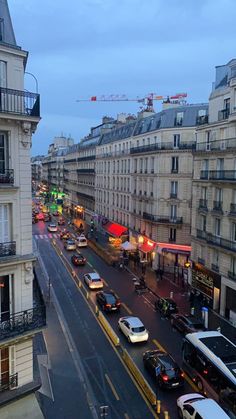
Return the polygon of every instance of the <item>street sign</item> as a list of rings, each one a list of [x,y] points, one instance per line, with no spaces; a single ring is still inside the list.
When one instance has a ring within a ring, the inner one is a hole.
[[[161,368],[162,367],[159,366],[155,367],[155,373],[156,377],[160,375],[161,369]]]

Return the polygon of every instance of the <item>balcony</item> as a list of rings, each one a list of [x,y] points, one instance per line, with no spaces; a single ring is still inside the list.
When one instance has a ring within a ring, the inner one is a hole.
[[[236,273],[229,271],[228,272],[228,276],[231,280],[236,281]]]
[[[17,242],[14,241],[10,242],[0,243],[0,258],[3,257],[13,256],[16,255],[16,243]]]
[[[213,171],[209,171],[209,179],[212,180],[217,180],[232,181],[236,181],[236,170],[217,170]]]
[[[11,184],[11,185],[14,184],[14,170],[10,169],[6,169],[1,173],[0,174],[0,187],[4,184],[8,185]]]
[[[206,239],[206,231],[204,230],[197,229],[196,233],[196,237],[199,239],[207,240]]]
[[[208,115],[203,115],[201,116],[197,116],[196,121],[196,125],[203,125],[208,123]]]
[[[143,214],[143,218],[147,220],[149,220],[153,222],[164,224],[182,224],[183,222],[183,218],[181,217],[160,216],[153,215],[145,212],[144,212]]]
[[[219,266],[213,263],[211,265],[211,269],[216,272],[219,272]]]
[[[223,202],[221,201],[213,201],[213,210],[211,211],[216,212],[217,212],[222,214],[223,212]]]
[[[206,239],[209,244],[213,244],[213,245],[221,247],[225,249],[230,250],[234,252],[236,251],[236,242],[219,237],[214,235],[210,233],[207,233]]]
[[[80,174],[95,174],[95,169],[87,168],[83,168],[85,169],[77,169],[77,173]]]
[[[207,203],[207,199],[199,199],[199,204],[198,209],[204,211],[208,211]]]
[[[227,107],[226,109],[223,109],[218,112],[218,121],[221,121],[227,119],[229,116],[230,111]]]
[[[198,257],[198,263],[202,264],[200,265],[205,265],[205,259],[204,259],[200,257]]]
[[[0,113],[6,113],[15,114],[23,116],[40,117],[40,95],[34,93],[5,88],[1,87],[0,90]]]
[[[152,144],[130,148],[130,154],[134,154],[150,152],[165,150],[175,150],[173,142],[165,142],[167,143],[157,144]],[[185,143],[179,143],[178,148],[178,150],[195,150],[196,146],[196,142],[187,142]]]
[[[236,216],[236,204],[235,203],[231,203],[230,206],[230,211],[229,215],[231,215]]]
[[[170,195],[170,199],[177,199],[177,193],[175,193],[171,192]]]
[[[19,335],[26,334],[32,331],[43,328],[46,324],[46,309],[45,304],[42,297],[41,291],[38,284],[37,279],[34,279],[33,286],[33,308],[12,314],[8,312],[3,313],[1,317],[0,326],[0,342],[7,339],[11,339],[16,337]]]
[[[171,171],[171,173],[178,173],[178,168],[172,168]]]
[[[0,392],[4,392],[5,391],[10,390],[18,386],[18,373],[16,373],[12,375],[4,374],[3,373],[2,378],[0,382]]]
[[[200,179],[205,180],[207,180],[209,175],[209,171],[207,170],[201,170],[200,175]]]

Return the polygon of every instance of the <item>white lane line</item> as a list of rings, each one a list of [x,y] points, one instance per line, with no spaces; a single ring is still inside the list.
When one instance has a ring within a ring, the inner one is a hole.
[[[92,264],[89,262],[87,262],[88,265],[92,268],[93,268]]]
[[[49,233],[48,236],[50,239],[51,239],[53,235]]]

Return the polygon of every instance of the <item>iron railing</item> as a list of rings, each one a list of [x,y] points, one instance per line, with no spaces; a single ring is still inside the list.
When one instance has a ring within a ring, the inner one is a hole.
[[[14,241],[10,242],[0,243],[0,258],[3,257],[11,256],[16,255],[16,243],[17,242]]]
[[[227,119],[229,117],[230,111],[227,107],[226,109],[223,109],[218,112],[218,119],[219,121]]]
[[[179,224],[182,224],[183,222],[183,218],[181,217],[162,216],[153,215],[145,212],[144,212],[143,214],[143,218],[147,220],[153,221],[159,223]]]
[[[170,194],[170,198],[173,199],[177,199],[177,193],[175,193],[171,192]]]
[[[235,203],[231,203],[230,206],[230,214],[232,214],[236,215],[236,204]]]
[[[205,199],[201,198],[200,200],[199,198],[199,207],[197,208],[205,210],[206,211],[208,210],[207,205],[207,199]]]
[[[236,170],[216,170],[214,171],[209,171],[209,179],[212,180],[225,180],[236,181]]]
[[[197,228],[196,234],[197,238],[202,239],[204,239],[205,241],[206,237],[206,231],[198,229]]]
[[[95,169],[87,168],[83,168],[85,169],[77,169],[77,173],[80,174],[93,174],[95,173]]]
[[[209,171],[207,170],[201,170],[200,173],[200,179],[202,179],[207,180],[209,175]]]
[[[205,259],[204,259],[200,257],[198,257],[198,262],[203,265],[205,265]]]
[[[136,147],[134,147],[130,148],[130,154],[133,154],[142,153],[154,151],[169,150],[174,150],[178,149],[181,150],[195,150],[196,146],[196,143],[191,142],[187,143],[181,143],[177,146],[179,147],[174,147],[174,143],[172,142],[167,142],[169,143],[157,144],[152,144]]]
[[[227,139],[223,139],[207,142],[201,142],[197,143],[196,147],[196,151],[206,152],[213,151],[222,151],[236,148],[236,138],[225,138]]]
[[[222,201],[213,201],[213,211],[217,212],[221,212],[222,213],[223,211],[223,207],[222,209],[223,203]]]
[[[235,251],[236,251],[236,242],[234,241],[228,240],[221,237],[216,236],[210,233],[207,233],[207,235],[206,239],[209,244],[212,244],[217,246],[222,247],[228,250]]]
[[[8,375],[5,378],[3,375],[0,381],[0,392],[6,391],[10,389],[14,388],[18,386],[18,373],[14,373],[16,374]]]
[[[213,263],[211,265],[212,270],[216,271],[214,272],[219,272],[219,266]]]
[[[236,281],[236,273],[229,271],[228,272],[228,276],[231,280]]]
[[[24,115],[36,117],[40,117],[40,95],[35,93],[28,92],[22,91],[6,88],[0,87],[0,112],[4,113],[8,113]]]
[[[14,170],[10,169],[5,169],[4,171],[0,172],[0,184],[13,184],[14,182]]]
[[[3,339],[11,338],[23,333],[40,328],[46,325],[46,310],[45,305],[42,301],[41,305],[37,305],[33,308],[12,314],[6,313],[2,317],[0,323],[0,341],[5,340]]]

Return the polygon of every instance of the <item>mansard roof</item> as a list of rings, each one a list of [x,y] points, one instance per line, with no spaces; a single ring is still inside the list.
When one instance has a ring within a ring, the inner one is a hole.
[[[10,46],[12,46],[16,48],[20,48],[17,45],[13,28],[10,14],[7,0],[0,0],[0,44],[6,44]]]

